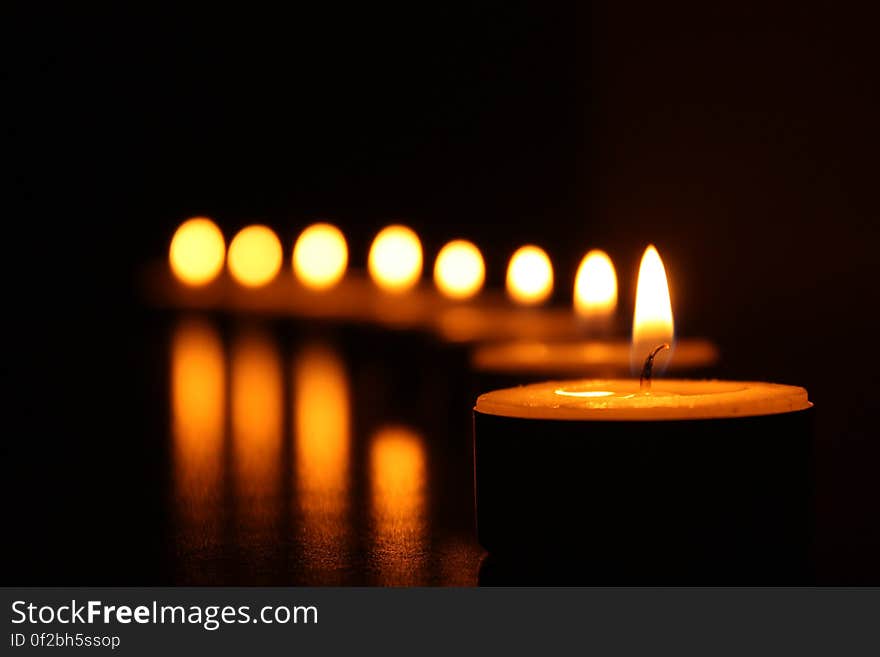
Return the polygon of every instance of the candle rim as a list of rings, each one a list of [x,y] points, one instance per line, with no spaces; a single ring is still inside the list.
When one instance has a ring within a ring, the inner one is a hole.
[[[554,405],[541,401],[532,404],[524,403],[530,393],[552,392],[562,387],[589,386],[614,390],[619,389],[638,391],[638,379],[576,379],[544,382],[492,391],[479,395],[473,410],[478,413],[516,419],[531,419],[549,421],[678,421],[746,418],[809,410],[814,405],[809,401],[807,390],[801,387],[775,383],[751,381],[729,381],[714,379],[661,379],[655,382],[655,393],[702,384],[710,386],[725,385],[725,389],[718,392],[691,393],[702,397],[697,404],[678,406],[602,406],[610,397],[596,397],[586,401],[581,398],[559,396],[559,403]],[[508,399],[512,392],[525,401],[515,402]],[[761,391],[766,394],[757,397],[749,394]]]

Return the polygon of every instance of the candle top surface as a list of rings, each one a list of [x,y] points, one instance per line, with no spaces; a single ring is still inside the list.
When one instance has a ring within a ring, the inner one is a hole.
[[[569,381],[552,381],[492,391],[479,396],[474,409],[479,413],[517,418],[546,420],[623,421],[688,420],[760,416],[803,410],[812,406],[805,388],[771,383],[740,381],[663,379],[654,380],[650,391],[641,391],[639,379],[585,379]]]

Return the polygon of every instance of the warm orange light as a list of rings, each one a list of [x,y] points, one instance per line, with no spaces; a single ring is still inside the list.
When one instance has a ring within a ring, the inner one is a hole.
[[[226,371],[224,351],[219,332],[209,322],[188,318],[175,327],[171,344],[172,482],[173,536],[178,545],[184,548],[218,542],[222,533],[223,447],[225,437],[226,387]]]
[[[185,221],[176,231],[171,242],[169,252],[169,262],[172,270],[177,278],[188,285],[197,286],[209,283],[221,272],[225,254],[225,242],[220,230],[209,218],[197,217]]]
[[[380,429],[372,438],[370,449],[370,476],[373,528],[380,583],[386,585],[412,585],[420,583],[427,537],[426,501],[427,467],[424,443],[421,436],[412,429],[402,426],[387,426]]]
[[[300,498],[306,510],[340,511],[345,502],[344,496],[348,489],[348,475],[350,440],[350,405],[348,380],[344,365],[338,354],[327,346],[310,345],[299,354],[295,362],[294,379],[295,461]]]
[[[533,305],[540,304],[548,298],[553,288],[553,271],[551,262],[546,252],[537,246],[527,245],[517,250],[512,256],[507,270],[506,285],[508,295],[518,303],[526,305]]]
[[[422,246],[416,233],[407,227],[399,225],[393,225],[385,228],[377,234],[370,248],[368,259],[368,268],[373,281],[384,290],[396,293],[407,291],[417,283],[421,275],[423,263]]]
[[[282,248],[277,236],[270,228],[262,225],[252,225],[243,229],[235,236],[230,244],[228,254],[228,267],[234,279],[243,285],[250,287],[258,287],[270,282],[279,272],[282,262]]]
[[[293,270],[298,280],[310,289],[321,290],[331,288],[341,280],[345,273],[348,261],[348,247],[343,233],[336,227],[327,223],[317,223],[306,228],[297,239],[293,253]]]
[[[277,348],[266,334],[255,332],[242,335],[233,345],[231,365],[231,396],[233,451],[236,481],[242,503],[254,517],[269,512],[280,483],[283,411],[281,366]],[[272,498],[257,513],[253,508],[255,496],[262,499]]]
[[[195,320],[186,320],[176,327],[172,340],[171,355],[172,432],[174,447],[174,471],[177,493],[187,508],[201,505],[207,497],[218,492],[224,427],[226,381],[223,349],[220,337],[216,329],[208,323]]]
[[[633,325],[633,366],[638,367],[655,346],[665,343],[671,343],[674,336],[674,326],[668,282],[664,266],[655,246],[649,245],[644,253],[641,262],[638,277]],[[657,360],[669,358],[661,354]]]
[[[301,555],[305,566],[313,573],[319,573],[323,581],[334,584],[342,583],[341,573],[347,561],[347,546],[350,536],[349,502],[350,480],[351,420],[349,382],[344,363],[336,351],[326,345],[310,344],[297,354],[293,373],[294,467],[298,505],[301,516],[300,539],[304,548]]]
[[[436,286],[446,296],[455,299],[465,299],[478,293],[482,287],[485,279],[485,265],[479,249],[471,242],[464,240],[455,240],[446,244],[440,251],[435,261],[434,278]]]
[[[578,314],[586,318],[607,317],[613,314],[616,308],[618,294],[616,273],[611,258],[602,250],[591,250],[585,256],[581,262],[577,271],[574,288],[574,305]]]

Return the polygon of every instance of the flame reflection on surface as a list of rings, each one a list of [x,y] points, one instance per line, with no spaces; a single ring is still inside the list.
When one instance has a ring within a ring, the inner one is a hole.
[[[270,545],[280,516],[281,490],[283,401],[281,364],[276,345],[262,332],[253,331],[239,335],[233,343],[231,359],[231,395],[233,459],[233,484],[237,524],[242,533]]]
[[[373,554],[379,585],[414,585],[422,581],[427,551],[427,460],[423,438],[411,428],[400,426],[384,426],[373,435],[370,445],[369,471],[371,492],[371,513],[374,542]]]
[[[225,431],[226,375],[223,347],[219,332],[209,323],[195,319],[184,319],[174,328],[170,347],[172,471],[172,504],[173,534],[177,553],[193,554],[200,564],[199,555],[222,550],[222,466]],[[196,578],[198,574],[187,572],[187,577]]]
[[[293,372],[294,454],[298,506],[302,519],[303,558],[309,569],[323,572],[325,580],[335,581],[331,575],[343,569],[347,560],[350,538],[349,500],[350,480],[350,399],[348,376],[340,356],[328,346],[312,344],[302,349],[295,359]]]

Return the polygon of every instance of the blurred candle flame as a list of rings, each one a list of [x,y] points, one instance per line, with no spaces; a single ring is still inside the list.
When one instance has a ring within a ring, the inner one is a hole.
[[[348,247],[343,233],[337,227],[327,223],[317,223],[306,228],[300,235],[295,244],[293,254],[293,270],[298,280],[305,286],[315,290],[329,289],[338,283],[344,276],[348,261]]]
[[[378,233],[371,246],[368,257],[368,270],[373,281],[383,290],[394,293],[404,292],[416,285],[421,275],[423,263],[422,246],[416,233],[408,227],[400,225],[393,225],[385,228]]]
[[[347,517],[350,480],[350,398],[348,377],[343,362],[337,353],[328,346],[313,343],[305,347],[297,356],[294,366],[294,453],[298,500],[303,519],[304,545],[303,558],[309,562],[310,569],[336,573],[344,559],[349,525]]]
[[[597,317],[607,317],[613,314],[617,305],[618,290],[617,279],[614,266],[610,258],[603,250],[591,250],[586,254],[581,262],[577,271],[574,288],[574,304],[576,311],[580,316],[588,318]]]
[[[384,426],[373,436],[370,448],[370,471],[372,515],[376,545],[374,551],[381,585],[411,585],[419,583],[426,556],[427,529],[426,508],[427,467],[424,442],[421,436],[412,429],[404,426]]]
[[[657,346],[664,343],[673,343],[674,327],[669,288],[665,269],[659,254],[653,245],[649,245],[644,252],[640,265],[637,285],[632,338],[632,366],[634,371],[640,370],[648,354]],[[658,355],[654,366],[662,368],[669,360],[669,350]]]
[[[485,267],[483,258],[477,246],[467,240],[453,240],[445,245],[439,252],[435,262],[434,273],[434,278],[437,288],[447,297],[460,300],[471,297],[478,293],[482,287],[485,279]]]
[[[246,287],[258,287],[269,283],[278,273],[281,267],[283,257],[281,244],[274,232],[266,226],[260,225],[251,225],[240,230],[230,243],[227,259],[229,271],[235,280]]]
[[[171,391],[173,452],[174,506],[181,546],[219,541],[219,518],[225,414],[226,396],[226,377],[223,347],[218,331],[208,323],[198,320],[185,320],[174,329],[171,347]]]
[[[511,257],[507,270],[506,285],[508,295],[516,302],[525,305],[536,305],[545,301],[551,293],[553,288],[553,269],[549,257],[543,249],[533,245],[522,246]]]
[[[204,217],[195,217],[184,222],[175,232],[169,248],[169,263],[173,273],[179,280],[188,285],[195,286],[205,285],[215,279],[222,269],[225,256],[225,243],[222,233],[213,221]]]

